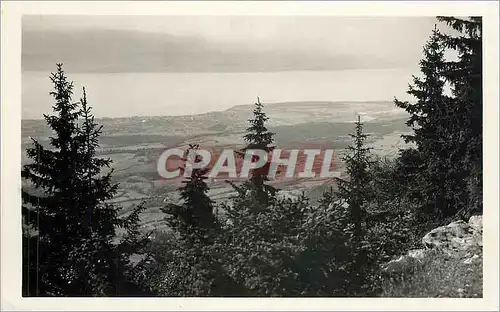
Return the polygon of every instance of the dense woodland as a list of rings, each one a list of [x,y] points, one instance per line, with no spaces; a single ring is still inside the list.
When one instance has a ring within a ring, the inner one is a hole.
[[[36,194],[23,192],[23,296],[340,296],[380,296],[387,282],[380,270],[381,265],[412,247],[425,231],[449,221],[482,213],[482,21],[479,16],[465,19],[439,17],[446,31],[435,28],[423,50],[423,57],[420,63],[421,73],[413,79],[408,91],[417,100],[412,102],[395,101],[395,105],[407,111],[413,132],[404,139],[414,147],[402,149],[396,159],[376,158],[366,146],[362,123],[358,121],[353,127],[352,141],[343,160],[346,166],[346,178],[338,180],[338,190],[325,193],[317,205],[311,205],[305,196],[293,199],[281,199],[261,170],[254,170],[247,182],[232,184],[238,195],[219,208],[207,195],[206,170],[195,169],[180,189],[184,204],[168,204],[162,210],[170,230],[150,238],[139,230],[140,214],[145,208],[142,204],[125,217],[120,217],[120,207],[109,203],[119,188],[112,181],[112,161],[96,155],[102,128],[95,121],[84,90],[80,101],[73,101],[73,83],[69,81],[60,64],[52,75],[54,104],[52,115],[45,115],[45,120],[52,130],[51,149],[45,148],[35,140],[26,153],[32,161],[23,167],[21,174],[25,181],[41,191]],[[273,150],[274,136],[266,127],[267,119],[263,105],[258,102],[244,138],[247,148]],[[457,60],[445,60],[445,52],[450,49],[458,52]],[[127,230],[118,240],[117,228]],[[451,94],[445,93],[445,85],[451,86]],[[225,210],[224,216],[218,215],[217,210]],[[131,262],[132,255],[141,260]]]

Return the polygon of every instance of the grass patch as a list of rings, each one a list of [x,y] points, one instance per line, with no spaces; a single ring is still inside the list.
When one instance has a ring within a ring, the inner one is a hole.
[[[463,261],[467,258],[449,256],[440,251],[436,251],[429,254],[423,262],[410,268],[404,273],[398,276],[387,277],[383,284],[382,297],[394,297],[427,298],[432,297],[443,298],[482,298],[483,294],[483,275],[482,252],[478,261],[468,264]]]

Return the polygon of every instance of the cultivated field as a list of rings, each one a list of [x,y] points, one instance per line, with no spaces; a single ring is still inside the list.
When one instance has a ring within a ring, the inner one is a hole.
[[[103,134],[100,139],[99,155],[113,159],[114,179],[120,186],[119,192],[113,201],[123,207],[123,212],[127,213],[132,207],[144,201],[148,208],[141,218],[145,231],[162,228],[160,207],[168,201],[178,202],[178,197],[175,191],[179,184],[175,182],[162,180],[157,171],[157,158],[166,148],[176,146],[185,147],[190,143],[196,143],[211,149],[238,148],[244,145],[242,137],[253,109],[253,105],[241,105],[227,110],[197,115],[117,118],[106,118],[97,120],[103,127]],[[394,156],[403,144],[400,134],[409,131],[405,124],[406,116],[403,111],[395,108],[393,102],[296,102],[264,105],[269,119],[269,129],[276,133],[276,145],[283,149],[322,148],[335,150],[334,162],[337,170],[342,169],[341,157],[343,150],[350,142],[349,133],[353,131],[353,123],[359,114],[364,122],[365,132],[370,135],[368,141],[375,154],[389,157]],[[313,202],[335,183],[321,179],[297,179],[290,181],[277,181],[273,182],[285,196],[291,196],[305,192]],[[32,137],[47,145],[50,133],[43,120],[23,120],[22,129],[22,140],[23,150],[29,145]],[[219,180],[211,180],[209,196],[218,202],[226,201],[234,192],[228,184]],[[27,159],[23,156],[23,162]]]

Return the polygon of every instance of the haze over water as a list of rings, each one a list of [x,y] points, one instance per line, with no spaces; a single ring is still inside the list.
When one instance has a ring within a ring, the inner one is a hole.
[[[82,86],[86,87],[89,102],[94,110],[96,117],[115,117],[198,114],[216,110],[224,110],[236,105],[252,104],[259,95],[263,103],[303,101],[390,101],[396,96],[402,99],[409,99],[405,92],[415,69],[364,69],[362,70],[258,72],[254,73],[74,73],[68,72],[68,77],[75,83],[75,93],[74,100],[78,100],[82,93]],[[48,72],[24,72],[22,87],[22,116],[25,120],[42,118],[42,113],[50,113],[53,100],[49,93],[52,87]]]
[[[50,113],[53,100],[48,93],[52,88],[49,73],[56,70],[56,63],[63,63],[66,74],[75,84],[75,101],[79,99],[83,85],[87,88],[88,99],[97,117],[116,117],[196,114],[227,109],[236,105],[253,104],[259,96],[263,103],[306,101],[392,101],[395,96],[404,100],[410,99],[406,93],[412,75],[418,73],[418,64],[423,46],[437,21],[432,17],[253,16],[34,16],[23,17],[22,56],[22,118],[42,118],[42,113]]]

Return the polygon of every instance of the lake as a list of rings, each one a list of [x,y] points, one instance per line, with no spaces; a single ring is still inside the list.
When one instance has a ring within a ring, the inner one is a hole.
[[[235,105],[252,104],[259,95],[263,103],[298,101],[390,101],[396,96],[401,99],[409,99],[406,90],[412,74],[418,73],[418,69],[375,69],[368,70],[263,72],[248,73],[68,73],[69,79],[75,82],[75,101],[81,96],[81,88],[85,85],[89,104],[93,107],[96,117],[115,117],[194,114],[227,109]],[[50,113],[53,100],[48,93],[53,88],[47,72],[22,72],[22,118],[27,119],[40,119],[43,113]]]

